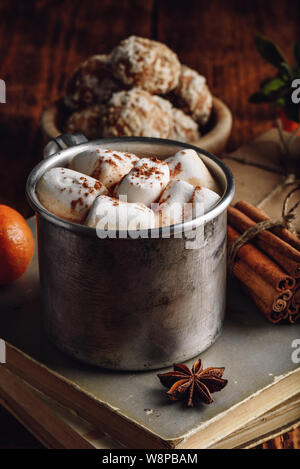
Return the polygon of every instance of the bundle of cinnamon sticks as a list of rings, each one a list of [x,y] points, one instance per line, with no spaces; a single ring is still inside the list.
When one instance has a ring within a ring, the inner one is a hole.
[[[300,317],[300,239],[286,228],[276,226],[269,230],[262,231],[238,250],[232,269],[233,275],[239,279],[245,292],[251,297],[257,306],[272,323],[287,322],[294,324]],[[258,223],[269,219],[266,213],[262,210],[245,201],[240,201],[233,207],[228,207],[228,226],[227,230],[228,248],[248,229]]]

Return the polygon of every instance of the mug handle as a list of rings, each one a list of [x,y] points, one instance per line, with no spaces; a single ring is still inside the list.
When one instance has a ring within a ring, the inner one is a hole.
[[[51,156],[59,151],[79,144],[88,142],[87,138],[83,134],[79,133],[73,134],[68,134],[64,133],[49,141],[47,145],[45,146],[43,154],[43,158],[45,159]]]

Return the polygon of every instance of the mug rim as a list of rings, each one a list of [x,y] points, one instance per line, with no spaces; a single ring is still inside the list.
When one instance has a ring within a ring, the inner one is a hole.
[[[50,156],[46,159],[39,162],[31,171],[26,182],[26,195],[31,208],[37,213],[56,225],[80,235],[97,236],[97,230],[91,227],[66,220],[57,216],[46,209],[40,202],[36,193],[36,186],[40,178],[46,170],[51,168],[69,153],[72,154],[75,149],[84,151],[88,149],[91,144],[95,145],[119,143],[139,143],[157,144],[165,146],[177,146],[179,151],[181,149],[192,149],[201,155],[202,154],[214,162],[222,171],[226,180],[226,187],[224,192],[217,204],[208,212],[194,219],[185,222],[157,228],[151,228],[144,230],[132,230],[132,239],[135,239],[133,234],[138,233],[137,238],[159,238],[170,237],[178,233],[186,233],[193,230],[205,224],[220,215],[229,205],[234,195],[235,187],[234,177],[231,171],[223,161],[211,153],[201,148],[191,144],[173,140],[150,137],[120,137],[116,138],[105,138],[93,140],[75,145],[59,151]],[[122,236],[128,231],[115,230],[116,238],[126,239]],[[109,239],[110,231],[103,231]]]

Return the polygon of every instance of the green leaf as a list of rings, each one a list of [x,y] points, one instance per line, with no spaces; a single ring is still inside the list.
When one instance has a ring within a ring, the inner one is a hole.
[[[300,103],[296,104],[292,102],[291,95],[291,94],[293,90],[291,90],[285,97],[285,111],[286,117],[292,121],[296,122],[300,122],[299,121]]]
[[[256,34],[255,39],[255,44],[258,51],[263,58],[277,68],[282,70],[282,64],[285,63],[286,65],[286,60],[284,56],[281,51],[275,43],[261,34]]]
[[[281,89],[286,87],[286,80],[283,79],[279,76],[275,76],[277,77],[268,80],[262,83],[261,87],[261,91],[267,95],[273,92],[275,92],[281,90]]]
[[[262,92],[254,92],[249,98],[249,102],[254,103],[270,102],[270,98],[265,94]]]
[[[267,97],[269,102],[272,102],[280,105],[284,105],[284,96],[290,91],[291,81],[284,78],[279,73],[276,77],[269,79],[263,81],[260,86],[260,93]],[[259,102],[263,102],[262,98]]]
[[[294,57],[296,62],[296,64],[300,69],[300,41],[296,41],[293,46]]]
[[[288,80],[292,78],[293,76],[293,68],[286,62],[282,62],[279,67],[280,73],[283,79]]]
[[[280,107],[284,107],[285,103],[285,101],[284,97],[279,97],[281,98],[276,99],[275,104]]]

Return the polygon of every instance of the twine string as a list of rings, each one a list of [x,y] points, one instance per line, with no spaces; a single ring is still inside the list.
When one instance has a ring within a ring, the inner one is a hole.
[[[297,183],[296,187],[289,191],[284,200],[282,210],[282,220],[267,220],[259,222],[252,226],[248,229],[231,244],[228,251],[228,264],[229,272],[232,273],[235,259],[240,248],[248,242],[250,241],[263,231],[270,229],[274,227],[281,227],[289,229],[291,232],[295,233],[295,231],[292,227],[292,224],[296,217],[295,211],[300,204],[300,199],[288,210],[288,203],[293,193],[300,190],[300,181],[294,181],[293,184]]]
[[[293,194],[294,193],[299,190],[300,190],[300,184],[299,184],[291,190],[289,192],[286,196],[283,203],[282,212],[282,220],[286,228],[293,232],[295,234],[296,234],[296,230],[292,227],[292,224],[296,217],[296,213],[295,212],[300,203],[300,199],[292,206],[290,210],[288,210],[288,204],[289,200]]]

